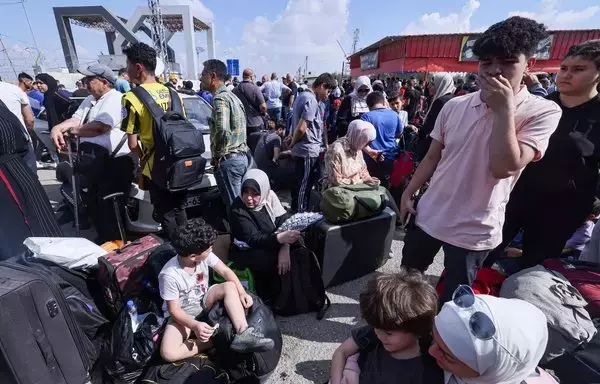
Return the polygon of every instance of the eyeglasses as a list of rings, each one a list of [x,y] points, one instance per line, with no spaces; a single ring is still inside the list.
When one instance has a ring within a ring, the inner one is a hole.
[[[475,294],[470,286],[466,285],[460,285],[454,292],[452,298],[453,303],[462,310],[470,311],[469,324],[470,333],[478,339],[486,341],[492,339],[514,359],[520,364],[523,362],[513,354],[497,340],[496,336],[497,330],[491,318],[483,312],[477,311],[473,308],[476,300]]]
[[[369,91],[369,89],[360,89],[356,92],[361,93],[368,93]]]

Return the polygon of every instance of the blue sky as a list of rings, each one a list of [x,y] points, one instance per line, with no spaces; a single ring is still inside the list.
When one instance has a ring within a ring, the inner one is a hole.
[[[312,73],[341,70],[344,56],[337,43],[338,39],[346,51],[350,52],[352,44],[352,31],[357,27],[360,31],[359,48],[364,47],[387,35],[442,33],[480,31],[497,21],[516,13],[534,18],[554,29],[600,28],[600,0],[540,0],[529,2],[518,0],[460,0],[454,4],[441,0],[417,1],[382,0],[187,0],[161,0],[162,4],[191,4],[194,12],[201,18],[214,20],[217,58],[239,58],[241,67],[252,66],[260,74],[270,72],[294,72],[303,64],[305,56],[309,55],[309,69]],[[0,32],[16,70],[30,70],[36,56],[31,35],[27,26],[21,5],[2,5],[20,0],[0,0],[0,11],[3,15]],[[46,0],[24,0],[32,23],[34,33],[43,52],[45,66],[49,68],[61,66],[64,62],[52,11],[52,6],[68,6],[91,4],[87,1],[57,0],[50,5]],[[81,63],[94,61],[100,52],[108,53],[102,32],[73,27]],[[137,6],[143,6],[147,2],[136,0],[106,0],[99,2],[118,15],[128,18]],[[0,76],[10,77],[11,73],[6,56],[3,52],[0,56]],[[182,36],[175,36],[172,42],[181,62],[185,55],[182,49]],[[199,45],[206,47],[205,35],[199,32],[196,37]]]

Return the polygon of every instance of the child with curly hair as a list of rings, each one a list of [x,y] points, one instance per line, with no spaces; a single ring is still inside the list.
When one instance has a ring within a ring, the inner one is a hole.
[[[160,350],[163,359],[171,362],[191,357],[210,347],[210,339],[216,329],[197,319],[200,315],[210,310],[213,305],[219,301],[224,301],[224,305],[236,332],[230,348],[237,352],[245,353],[273,349],[274,343],[272,339],[266,338],[247,324],[245,310],[253,305],[252,297],[247,294],[235,273],[222,262],[212,251],[212,247],[216,240],[216,231],[200,218],[190,220],[173,233],[172,245],[179,254],[165,264],[159,275],[159,289],[161,297],[165,302],[163,309],[170,317],[162,339]],[[223,284],[208,285],[210,267],[226,280]],[[197,338],[191,338],[193,333]]]

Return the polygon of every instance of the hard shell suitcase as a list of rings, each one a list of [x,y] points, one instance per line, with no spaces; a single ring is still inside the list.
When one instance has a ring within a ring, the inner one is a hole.
[[[326,288],[332,286],[341,284],[363,276],[372,272],[383,265],[389,257],[395,228],[396,216],[392,209],[386,208],[379,215],[362,220],[336,225],[330,224],[324,220],[310,227],[307,242],[307,247],[315,252],[320,262],[324,284]]]
[[[0,318],[0,381],[4,384],[83,384],[89,381],[89,373],[92,363],[87,356],[84,343],[85,336],[76,321],[59,286],[43,275],[28,267],[3,261],[0,265],[0,307],[2,311]]]
[[[98,268],[96,278],[103,288],[103,294],[109,310],[114,317],[120,311],[125,301],[129,298],[137,297],[144,289],[144,265],[150,254],[153,250],[163,243],[162,239],[154,235],[148,235],[132,242],[117,250],[98,258]]]

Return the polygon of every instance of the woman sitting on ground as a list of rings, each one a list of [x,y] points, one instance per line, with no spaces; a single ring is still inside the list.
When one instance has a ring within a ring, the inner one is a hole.
[[[526,384],[530,383],[547,384],[557,384],[554,378],[537,366],[544,354],[548,340],[548,332],[545,314],[533,305],[522,300],[501,298],[485,295],[474,295],[469,286],[458,286],[453,296],[453,301],[446,303],[434,320],[433,343],[428,352],[436,359],[438,365],[445,371],[445,383],[460,384]]]
[[[297,231],[286,231],[275,235],[276,229],[290,216],[285,210],[276,194],[271,190],[268,175],[259,169],[251,169],[245,175],[242,182],[242,195],[235,200],[232,205],[230,219],[233,242],[229,258],[235,263],[235,267],[248,268],[253,272],[257,294],[268,302],[276,297],[279,292],[279,280],[276,276],[286,274],[290,269],[290,245],[296,243],[302,234]]]
[[[347,136],[338,139],[330,146],[325,155],[325,172],[326,176],[324,184],[324,189],[340,186],[360,184],[379,185],[380,180],[370,175],[365,161],[363,155],[363,151],[376,137],[376,131],[373,125],[369,122],[361,120],[354,120],[349,125]],[[388,206],[396,212],[397,218],[401,217],[393,197],[386,188],[388,200]]]

